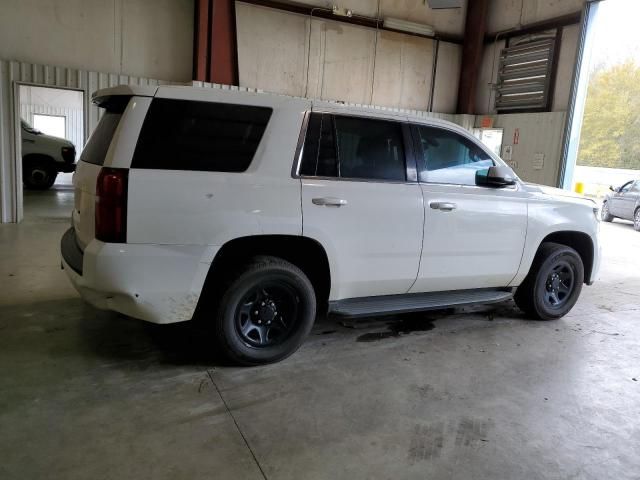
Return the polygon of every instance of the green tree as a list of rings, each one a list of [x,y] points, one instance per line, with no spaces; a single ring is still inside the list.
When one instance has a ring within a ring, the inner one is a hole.
[[[596,166],[616,168],[640,169],[640,67],[631,60],[605,70],[599,69],[595,72],[590,80],[585,108],[578,158],[578,165]]]

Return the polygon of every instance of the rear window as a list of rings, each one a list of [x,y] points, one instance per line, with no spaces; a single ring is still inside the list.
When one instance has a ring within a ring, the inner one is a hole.
[[[242,172],[248,168],[256,152],[272,113],[272,108],[241,105],[166,99],[154,99],[146,116],[135,151],[131,168],[231,172]]]
[[[111,101],[106,101],[101,104],[105,109],[103,115],[84,148],[79,160],[97,165],[103,165],[109,147],[124,111],[131,97],[127,96],[112,97]]]

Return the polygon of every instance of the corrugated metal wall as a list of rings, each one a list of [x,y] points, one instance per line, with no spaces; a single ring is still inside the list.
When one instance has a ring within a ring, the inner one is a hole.
[[[34,64],[23,62],[0,60],[0,222],[18,222],[22,217],[22,196],[21,163],[14,160],[19,152],[20,145],[19,138],[20,132],[16,129],[19,113],[15,105],[17,97],[14,86],[20,83],[82,90],[87,111],[84,120],[84,128],[85,136],[95,128],[100,117],[99,109],[90,104],[90,94],[99,89],[124,84],[152,86],[171,83],[153,79],[51,66]]]

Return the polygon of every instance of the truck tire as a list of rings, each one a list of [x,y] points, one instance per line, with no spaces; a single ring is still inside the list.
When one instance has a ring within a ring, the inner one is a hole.
[[[45,190],[50,188],[55,182],[57,176],[57,172],[47,161],[39,160],[27,162],[23,163],[23,183],[27,189],[36,190]]]
[[[584,278],[584,267],[580,256],[575,250],[567,246],[550,242],[546,242],[541,245],[535,257],[530,270],[524,281],[517,289],[514,299],[518,307],[530,317],[542,320],[558,319],[568,313],[575,304],[580,294]]]
[[[310,332],[315,320],[316,310],[316,298],[313,286],[305,274],[296,266],[280,258],[263,256],[255,259],[235,275],[227,286],[217,304],[214,330],[217,345],[223,356],[234,363],[242,365],[256,365],[274,362],[284,359],[296,351]]]

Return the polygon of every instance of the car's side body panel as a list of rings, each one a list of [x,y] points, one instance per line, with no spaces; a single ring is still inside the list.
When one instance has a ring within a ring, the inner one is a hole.
[[[520,188],[493,189],[481,187],[421,183],[425,207],[424,243],[419,275],[410,292],[427,292],[507,286],[512,280],[520,264],[527,231],[527,198]],[[456,206],[450,211],[433,208],[431,204],[450,203]]]
[[[190,319],[194,312],[206,278],[217,252],[228,242],[238,238],[265,235],[306,236],[319,242],[327,254],[330,270],[330,300],[409,293],[517,286],[525,278],[542,239],[556,231],[580,231],[593,240],[595,263],[590,280],[596,277],[598,260],[597,224],[594,220],[593,206],[585,199],[558,200],[546,195],[542,189],[521,184],[501,189],[483,187],[427,184],[416,181],[399,182],[351,181],[342,179],[300,178],[296,175],[300,134],[307,113],[313,110],[423,124],[453,130],[486,150],[470,133],[455,125],[435,119],[415,118],[381,110],[346,106],[281,96],[193,87],[156,87],[148,91],[98,91],[104,98],[114,94],[133,96],[122,116],[106,154],[104,167],[128,169],[127,244],[109,244],[95,240],[93,229],[96,179],[101,166],[80,162],[75,181],[77,202],[73,217],[79,247],[84,251],[82,276],[66,267],[73,284],[91,304],[157,323],[168,323]],[[242,173],[131,168],[138,139],[154,95],[158,98],[272,107],[273,111],[249,168]],[[430,202],[456,202],[456,212],[431,210]],[[343,199],[347,203],[339,207],[313,202],[323,198]],[[497,164],[504,164],[497,156],[488,152]]]
[[[585,278],[586,283],[592,283],[596,278],[599,270],[600,252],[600,246],[598,241],[600,225],[596,219],[598,212],[595,203],[562,190],[532,185],[523,186],[527,190],[528,214],[528,223],[526,239],[521,263],[517,273],[510,286],[517,286],[524,280],[530,269],[539,246],[545,238],[552,234],[560,232],[576,232],[588,235],[592,242],[594,263],[591,270],[590,278]],[[562,196],[562,200],[552,197],[551,193]]]

